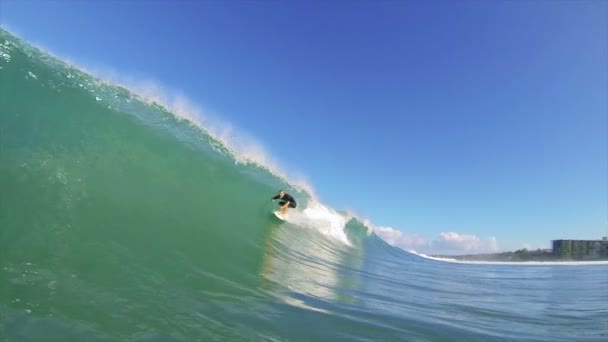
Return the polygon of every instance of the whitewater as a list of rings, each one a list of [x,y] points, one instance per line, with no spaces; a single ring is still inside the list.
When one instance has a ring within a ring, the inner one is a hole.
[[[307,182],[295,181],[255,143],[205,116],[183,97],[165,98],[155,89],[144,89],[112,80],[105,80],[34,47],[5,30],[0,30],[0,341],[359,341],[516,340],[539,341],[603,341],[608,339],[608,264],[541,264],[525,265],[497,264],[467,264],[434,259],[397,249],[378,237],[369,222],[321,203]],[[285,223],[271,215],[276,206],[270,199],[282,188],[298,199],[298,206]]]

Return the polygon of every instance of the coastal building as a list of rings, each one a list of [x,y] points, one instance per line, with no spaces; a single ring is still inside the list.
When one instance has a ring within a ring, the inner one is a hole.
[[[553,250],[553,255],[561,259],[587,260],[603,258],[608,258],[608,238],[605,237],[601,240],[552,240]]]

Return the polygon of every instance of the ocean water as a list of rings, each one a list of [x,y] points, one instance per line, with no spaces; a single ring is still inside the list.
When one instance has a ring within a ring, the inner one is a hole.
[[[188,121],[163,106],[122,87],[102,81],[31,46],[7,32],[0,29],[0,341],[479,341],[502,340],[533,341],[608,341],[608,265],[561,265],[462,264],[429,259],[392,247],[374,234],[372,225],[319,203],[306,191],[269,166],[242,155],[199,122]],[[294,195],[300,204],[285,223],[271,215],[276,206],[270,199],[281,187]]]

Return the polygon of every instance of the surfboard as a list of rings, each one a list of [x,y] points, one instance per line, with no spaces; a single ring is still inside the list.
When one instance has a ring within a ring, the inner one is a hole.
[[[286,221],[286,215],[284,215],[278,211],[274,211],[273,214],[278,218],[283,221]]]

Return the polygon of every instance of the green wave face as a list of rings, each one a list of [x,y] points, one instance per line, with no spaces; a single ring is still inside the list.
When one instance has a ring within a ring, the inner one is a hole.
[[[1,31],[0,136],[0,259],[5,272],[0,273],[0,303],[13,314],[3,318],[9,336],[39,330],[36,326],[57,323],[62,333],[105,338],[130,338],[144,330],[185,338],[199,336],[201,320],[211,326],[205,332],[211,336],[231,336],[223,321],[237,319],[227,312],[216,323],[214,317],[222,306],[236,306],[241,315],[260,301],[290,303],[304,307],[312,306],[285,295],[292,286],[330,300],[343,300],[332,289],[342,281],[331,264],[359,258],[357,252],[340,242],[325,238],[316,230],[278,221],[272,214],[276,206],[270,199],[280,189],[288,189],[306,206],[306,195],[257,165],[237,163],[224,145],[190,122],[178,119],[161,106],[144,102],[126,89],[106,84],[29,46],[5,31]],[[36,314],[37,319],[18,320],[22,308]],[[317,259],[315,265],[295,261],[300,254]],[[313,281],[326,283],[326,289],[313,285]],[[182,318],[169,321],[168,316]],[[242,332],[256,334],[248,328]]]

